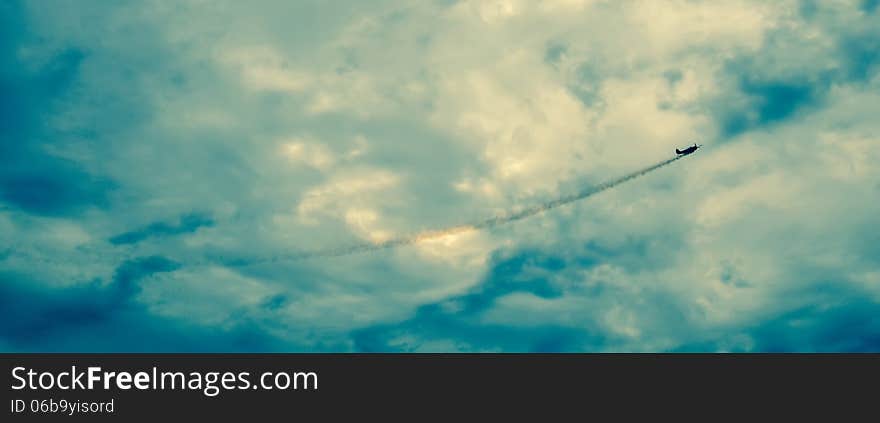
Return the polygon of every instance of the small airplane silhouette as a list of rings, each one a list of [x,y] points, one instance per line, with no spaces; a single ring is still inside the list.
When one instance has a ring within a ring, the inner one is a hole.
[[[695,143],[693,146],[690,146],[682,150],[676,149],[675,152],[680,155],[686,155],[690,154],[694,152],[699,148],[702,146]]]

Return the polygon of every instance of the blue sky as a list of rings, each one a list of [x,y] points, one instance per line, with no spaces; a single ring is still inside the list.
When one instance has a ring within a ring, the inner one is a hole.
[[[710,1],[492,0],[398,1],[9,1],[0,6],[0,351],[880,351],[880,88],[880,6],[877,1]],[[342,257],[231,266],[226,258],[259,258],[382,240],[476,220],[557,198],[670,157],[673,149],[696,141],[705,145],[697,154],[598,196],[502,227],[438,238],[402,248]]]

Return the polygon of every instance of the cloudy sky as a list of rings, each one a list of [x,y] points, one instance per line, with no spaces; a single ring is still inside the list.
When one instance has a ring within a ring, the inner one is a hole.
[[[189,1],[10,1],[0,6],[0,351],[880,351],[880,2],[874,0],[796,1],[407,0]],[[392,238],[481,219],[566,195],[671,157],[674,149],[697,141],[705,146],[698,153],[595,197],[504,226],[445,237],[399,248],[342,257],[268,261],[262,259]]]

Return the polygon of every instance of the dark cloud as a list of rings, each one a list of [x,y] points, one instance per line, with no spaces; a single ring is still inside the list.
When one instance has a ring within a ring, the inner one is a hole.
[[[860,33],[853,34],[842,38],[838,43],[839,49],[842,54],[842,60],[846,77],[854,81],[867,81],[876,73],[880,64],[880,44],[877,39],[880,39],[880,29],[876,29]]]
[[[771,352],[880,352],[880,303],[870,300],[863,291],[858,295],[841,295],[838,291],[832,300],[828,300],[823,304],[808,304],[761,323],[747,332],[756,342],[754,351]]]
[[[670,85],[674,85],[681,81],[683,77],[682,71],[678,69],[671,69],[664,72],[663,75]]]
[[[572,94],[586,106],[602,108],[602,101],[600,93],[601,89],[602,77],[599,66],[591,62],[584,62],[577,67],[576,72],[576,77],[568,87]]]
[[[821,108],[832,85],[861,84],[870,80],[880,63],[880,47],[876,41],[880,35],[877,29],[878,22],[871,16],[859,17],[853,22],[846,21],[836,13],[824,10],[814,1],[802,1],[800,10],[805,20],[804,25],[811,30],[826,32],[832,41],[830,48],[818,47],[815,41],[795,32],[781,29],[772,30],[766,34],[766,41],[760,50],[729,59],[719,79],[730,82],[730,87],[717,103],[715,113],[722,141],[751,130],[767,128]],[[790,60],[791,56],[805,50],[816,56],[813,61]]]
[[[744,104],[739,108],[726,111],[721,120],[721,132],[724,137],[732,137],[749,130],[768,126],[788,119],[804,108],[821,100],[824,95],[824,89],[828,86],[812,82],[803,82],[795,80],[752,80],[748,77],[744,77],[739,84],[740,92],[745,95]]]
[[[0,305],[4,311],[4,318],[0,327],[0,333],[5,340],[15,345],[23,345],[44,340],[56,333],[90,325],[106,319],[113,304],[98,286],[96,281],[84,286],[61,289],[38,288],[36,282],[18,274],[4,273],[0,275]]]
[[[116,293],[116,297],[120,299],[127,299],[138,293],[138,289],[137,282],[145,277],[152,275],[156,273],[169,272],[179,269],[180,265],[172,260],[159,256],[151,256],[125,261],[119,266],[113,276],[113,287]]]
[[[880,303],[871,299],[872,295],[848,281],[842,280],[832,283],[808,284],[796,292],[789,291],[780,294],[777,300],[780,304],[791,304],[786,297],[795,296],[807,300],[795,302],[795,306],[783,306],[777,311],[773,311],[751,323],[741,326],[726,327],[710,339],[685,344],[673,350],[681,352],[727,351],[740,352],[745,351],[760,352],[880,352]],[[747,344],[732,342],[738,339],[749,339]]]
[[[545,62],[551,65],[558,65],[560,61],[563,57],[568,49],[566,45],[555,42],[551,42],[546,46],[545,51],[544,58]]]
[[[806,19],[811,19],[817,15],[820,11],[819,5],[817,4],[816,0],[800,0],[799,10],[800,14]]]
[[[288,303],[288,297],[282,294],[270,296],[261,303],[261,307],[273,311],[280,309]]]
[[[117,245],[134,244],[149,238],[154,237],[171,236],[192,233],[203,227],[209,227],[214,225],[214,221],[210,215],[199,213],[190,213],[180,217],[176,223],[171,223],[160,221],[152,223],[142,228],[117,235],[109,239],[112,244]]]
[[[462,304],[460,313],[471,314],[481,312],[491,307],[495,299],[514,292],[522,292],[529,293],[542,298],[556,298],[562,295],[560,287],[554,286],[549,277],[566,266],[565,260],[558,257],[546,255],[538,251],[526,251],[518,252],[511,257],[496,260],[486,277],[485,281],[478,286],[474,292],[462,296],[452,301]]]
[[[241,322],[231,329],[218,329],[199,326],[175,319],[169,319],[154,315],[142,305],[132,300],[139,290],[140,281],[149,276],[178,269],[179,264],[164,257],[155,256],[126,261],[118,267],[109,286],[96,281],[65,288],[48,287],[24,275],[7,272],[0,274],[0,307],[5,313],[0,325],[0,339],[10,348],[25,351],[103,351],[254,351],[283,350],[292,346],[281,343],[251,323]]]
[[[517,292],[526,293],[545,298],[556,298],[562,295],[560,288],[551,281],[552,275],[567,266],[566,261],[562,258],[532,250],[518,251],[509,257],[495,256],[490,271],[482,282],[468,293],[419,307],[412,318],[398,323],[368,327],[354,332],[353,337],[356,349],[362,351],[416,350],[427,345],[429,350],[431,341],[448,342],[457,345],[465,345],[464,349],[481,350],[542,352],[569,351],[581,349],[590,344],[597,350],[604,344],[603,336],[583,329],[548,324],[524,327],[513,324],[481,323],[478,318],[481,313],[492,307],[498,298]],[[398,339],[416,338],[414,342],[401,344]]]
[[[89,205],[102,206],[107,204],[107,193],[113,185],[105,180],[99,179],[81,171],[73,164],[60,160],[50,168],[24,170],[20,172],[14,172],[9,169],[0,176],[0,194],[3,200],[29,213],[52,216],[65,215],[79,212]]]
[[[111,182],[90,174],[73,162],[50,154],[46,151],[51,145],[62,142],[65,135],[52,129],[46,123],[57,107],[57,103],[71,88],[87,53],[75,47],[69,47],[57,53],[44,64],[33,70],[18,57],[20,50],[30,44],[39,43],[39,38],[29,35],[27,19],[19,2],[13,1],[0,6],[0,65],[0,115],[0,154],[4,163],[0,170],[0,200],[32,214],[56,216],[77,213],[87,206],[105,204],[107,194],[112,186]]]
[[[79,284],[72,287],[55,289],[41,286],[36,282],[21,275],[6,273],[0,275],[3,280],[0,303],[7,314],[0,330],[6,340],[15,344],[24,344],[41,340],[46,341],[59,334],[63,335],[68,332],[77,332],[85,328],[103,324],[118,314],[130,312],[135,307],[129,301],[137,292],[137,284],[141,279],[157,273],[175,270],[178,265],[172,261],[159,256],[126,261],[119,266],[110,285],[104,287],[98,280],[85,284]]]

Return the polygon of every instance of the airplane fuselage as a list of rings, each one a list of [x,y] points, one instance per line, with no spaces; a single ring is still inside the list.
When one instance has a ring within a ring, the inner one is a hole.
[[[695,145],[689,147],[683,150],[679,150],[677,149],[675,150],[677,154],[681,155],[685,155],[690,154],[696,151],[699,147],[699,146],[695,144]]]

